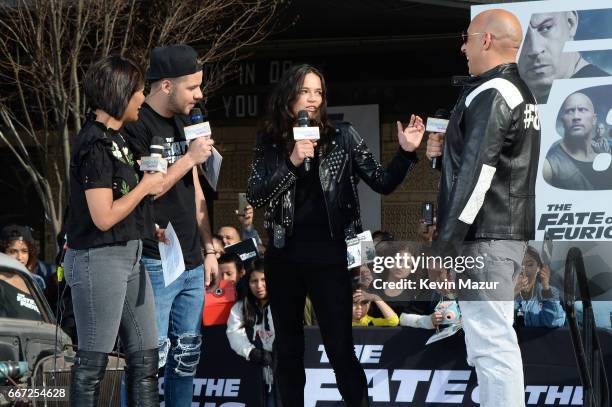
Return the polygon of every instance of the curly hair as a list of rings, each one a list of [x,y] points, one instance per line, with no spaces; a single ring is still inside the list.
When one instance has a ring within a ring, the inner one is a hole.
[[[28,261],[26,265],[27,269],[31,271],[35,268],[38,262],[39,247],[36,241],[31,240],[23,240],[28,248],[29,254]],[[21,240],[22,239],[14,239],[12,240],[0,240],[0,251],[5,254],[7,250],[10,247],[11,243],[17,240]]]

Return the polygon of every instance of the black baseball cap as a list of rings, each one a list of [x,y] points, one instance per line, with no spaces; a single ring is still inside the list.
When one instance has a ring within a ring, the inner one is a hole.
[[[28,227],[11,224],[13,225],[8,225],[2,228],[0,232],[0,240],[8,242],[16,240],[33,241],[33,237],[31,232]]]
[[[197,62],[197,52],[191,46],[185,45],[170,45],[155,48],[150,52],[149,67],[146,73],[146,80],[151,81],[156,81],[165,78],[174,78],[192,74],[202,70],[202,65]]]

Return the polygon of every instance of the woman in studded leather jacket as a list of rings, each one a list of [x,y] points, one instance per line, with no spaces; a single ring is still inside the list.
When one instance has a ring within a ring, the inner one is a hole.
[[[361,228],[356,182],[361,179],[378,193],[389,194],[399,185],[417,160],[415,152],[425,131],[421,118],[413,115],[406,129],[398,122],[398,136],[400,147],[386,170],[377,162],[355,129],[348,123],[333,124],[327,119],[325,82],[320,72],[309,65],[299,65],[289,69],[277,85],[269,100],[268,113],[257,139],[246,198],[256,208],[265,207],[264,225],[269,237],[269,248],[266,254],[265,265],[272,314],[275,322],[278,357],[276,377],[283,405],[304,406],[305,373],[303,363],[304,342],[303,329],[303,311],[306,294],[310,297],[317,315],[326,353],[335,372],[339,390],[347,406],[368,406],[366,377],[354,353],[351,324],[352,310],[351,281],[348,273],[345,238],[360,232]],[[308,111],[309,126],[319,126],[320,139],[293,141],[292,132],[300,110]],[[310,159],[310,169],[306,171],[305,158]]]

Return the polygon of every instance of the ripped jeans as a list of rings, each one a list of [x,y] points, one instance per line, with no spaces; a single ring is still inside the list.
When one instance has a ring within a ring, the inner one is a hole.
[[[161,368],[165,363],[164,380],[164,398],[166,407],[190,407],[192,403],[193,385],[193,379],[199,362],[201,343],[201,324],[204,299],[204,271],[201,265],[193,269],[187,270],[173,282],[165,288],[162,268],[160,260],[143,257],[142,262],[149,275],[154,293],[157,318],[159,350],[160,354],[159,362]]]

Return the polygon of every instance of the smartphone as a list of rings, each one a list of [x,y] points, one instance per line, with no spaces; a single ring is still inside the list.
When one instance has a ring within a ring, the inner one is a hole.
[[[544,239],[542,245],[542,254],[541,252],[542,263],[546,265],[550,265],[551,260],[553,251],[553,242],[548,231],[546,231],[544,235]]]
[[[236,212],[240,215],[245,215],[247,205],[246,194],[247,193],[238,193],[238,212]]]
[[[421,222],[424,224],[429,225],[433,225],[433,203],[431,202],[423,202],[422,205],[422,213]]]

